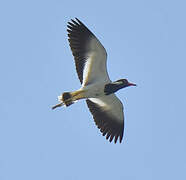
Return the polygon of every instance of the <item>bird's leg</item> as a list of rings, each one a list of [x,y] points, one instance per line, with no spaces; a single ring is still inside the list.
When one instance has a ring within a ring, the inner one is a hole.
[[[62,103],[56,104],[56,105],[52,107],[52,109],[56,109],[54,108],[60,107],[64,105],[63,101]]]
[[[59,96],[58,97],[58,101],[60,101],[60,103],[55,105],[55,106],[52,107],[52,109],[54,109],[58,107],[60,107],[64,105],[67,107],[74,103],[76,101],[80,99],[81,99],[85,98],[83,93],[85,92],[82,90],[76,90],[78,91],[70,92],[65,92]]]

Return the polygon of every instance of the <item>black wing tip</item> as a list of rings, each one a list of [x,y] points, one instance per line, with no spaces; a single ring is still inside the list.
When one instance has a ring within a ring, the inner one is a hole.
[[[81,24],[82,22],[76,17],[75,16],[75,20]]]
[[[120,135],[116,134],[111,134],[108,132],[102,132],[102,135],[105,136],[106,136],[106,138],[110,143],[114,140],[115,145],[118,141],[121,145],[123,138],[123,134],[118,134]]]
[[[68,25],[72,26],[73,25],[79,25],[83,24],[79,19],[75,17],[74,19],[70,19],[70,21],[68,21]]]
[[[115,145],[117,142],[122,143],[123,136],[124,132],[124,128],[120,128],[116,130],[117,129],[113,130],[109,128],[105,128],[104,125],[102,127],[100,124],[96,123],[97,127],[99,128],[101,133],[102,133],[102,135],[106,137],[107,141],[108,139],[110,143],[114,140]]]
[[[71,20],[67,22],[67,31],[70,35],[71,33],[71,32],[75,30],[75,31],[79,29],[80,28],[87,28],[78,18],[73,18],[75,19],[71,19]],[[90,31],[88,29],[86,30]]]
[[[114,143],[120,142],[121,143],[123,138],[124,130],[124,122],[118,122],[113,119],[105,114],[104,111],[102,111],[98,105],[89,100],[86,100],[88,107],[93,116],[95,123],[98,128],[102,134],[104,136],[105,136],[108,141],[112,142],[114,139]]]
[[[71,20],[67,22],[67,28],[71,30],[73,27],[81,27],[85,28],[89,31],[90,31],[91,34],[91,31],[82,23],[79,19],[75,17],[76,18],[72,19]]]

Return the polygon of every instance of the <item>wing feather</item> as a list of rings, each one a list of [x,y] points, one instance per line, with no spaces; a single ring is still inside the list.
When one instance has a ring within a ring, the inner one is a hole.
[[[80,81],[83,86],[87,85],[97,80],[108,81],[110,80],[107,72],[106,65],[107,54],[105,49],[96,37],[81,21],[76,18],[76,20],[71,20],[71,22],[68,22],[67,28],[69,40],[69,44],[70,46],[75,60],[76,70]]]
[[[86,100],[88,107],[93,116],[95,122],[97,126],[100,130],[103,136],[107,135],[106,136],[106,140],[107,139],[111,142],[112,142],[113,138],[115,143],[116,143],[119,137],[120,144],[122,141],[124,130],[124,123],[123,106],[120,100],[114,94],[110,94],[112,95],[105,96],[98,98],[90,98]]]

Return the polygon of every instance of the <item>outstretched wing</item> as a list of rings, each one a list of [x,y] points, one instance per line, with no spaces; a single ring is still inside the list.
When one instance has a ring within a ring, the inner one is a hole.
[[[71,20],[71,22],[68,22],[67,29],[68,32],[69,42],[75,61],[77,73],[80,81],[83,87],[84,86],[92,83],[95,81],[110,81],[107,71],[106,67],[106,63],[107,55],[106,51],[102,45],[92,32],[79,20],[76,17],[76,20]]]
[[[124,127],[124,121],[123,106],[121,102],[116,96],[115,94],[110,94],[112,95],[105,96],[98,98],[90,98],[86,100],[88,107],[93,116],[95,122],[98,128],[99,128],[103,135],[104,137],[106,134],[106,139],[109,139],[110,143],[111,142],[115,136],[115,138],[114,142],[116,143],[119,136],[120,144],[121,142],[123,137]]]

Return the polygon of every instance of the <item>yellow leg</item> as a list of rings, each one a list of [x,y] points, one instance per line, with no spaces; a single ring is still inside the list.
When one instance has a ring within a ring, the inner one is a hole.
[[[52,107],[52,109],[56,109],[55,108],[63,106],[63,105],[68,106],[72,104],[76,101],[80,99],[81,99],[85,98],[84,93],[86,91],[80,90],[76,90],[78,91],[70,92],[66,92],[59,96],[58,99],[61,103],[57,104],[56,105]],[[68,97],[64,98],[64,94],[68,95],[66,96]]]
[[[51,108],[54,109],[58,107],[60,107],[64,105],[64,103],[58,103],[60,104],[56,104],[56,105]]]

